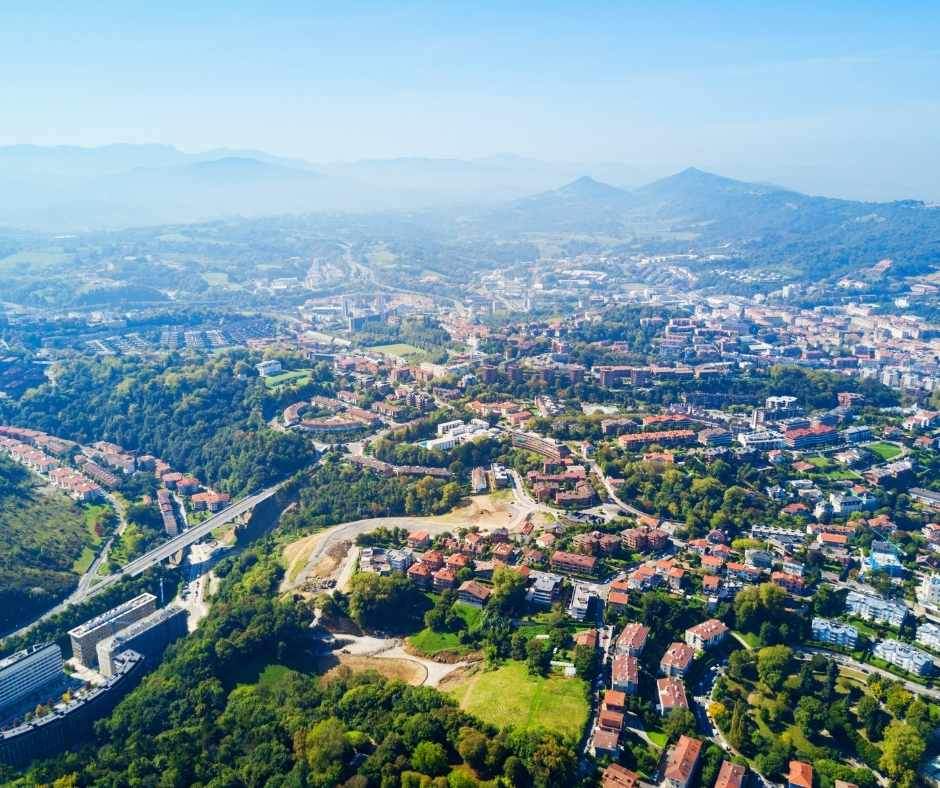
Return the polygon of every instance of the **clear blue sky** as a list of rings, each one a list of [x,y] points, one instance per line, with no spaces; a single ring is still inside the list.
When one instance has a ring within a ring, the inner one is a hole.
[[[692,164],[737,177],[772,180],[807,190],[864,197],[940,196],[940,2],[821,2],[817,3],[713,2],[448,3],[186,2],[13,2],[0,5],[0,143],[101,145],[112,142],[163,142],[194,151],[218,146],[249,147],[321,161],[414,155],[473,157],[508,152],[561,161],[621,161],[664,173]]]

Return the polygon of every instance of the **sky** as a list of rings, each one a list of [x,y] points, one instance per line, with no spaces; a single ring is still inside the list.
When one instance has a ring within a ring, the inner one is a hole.
[[[868,199],[921,198],[940,202],[940,4],[936,2],[675,2],[484,2],[372,3],[268,2],[61,2],[6,0],[0,7],[0,146],[163,142],[191,151],[220,147],[249,148],[321,162],[412,156],[473,158],[508,153],[566,162],[623,162],[643,177],[695,166],[742,179],[770,181],[813,193]]]

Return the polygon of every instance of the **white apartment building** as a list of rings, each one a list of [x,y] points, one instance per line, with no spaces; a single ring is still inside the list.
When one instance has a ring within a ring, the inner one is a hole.
[[[893,665],[916,675],[931,675],[934,668],[933,660],[930,655],[906,643],[892,639],[886,639],[877,643],[873,649],[873,655]]]
[[[62,674],[63,664],[61,650],[57,644],[40,644],[13,654],[0,661],[0,709],[8,707],[25,698]]]
[[[814,617],[812,621],[812,631],[813,639],[821,642],[854,648],[858,640],[858,630],[853,626],[829,619],[818,617]]]
[[[895,627],[900,627],[908,612],[908,608],[902,603],[890,601],[875,595],[864,594],[854,591],[849,591],[846,598],[846,610],[864,620],[882,623]]]
[[[925,576],[918,589],[917,595],[920,602],[925,605],[940,606],[940,574],[929,574]]]
[[[940,626],[929,622],[923,624],[918,627],[916,637],[917,642],[940,653]]]

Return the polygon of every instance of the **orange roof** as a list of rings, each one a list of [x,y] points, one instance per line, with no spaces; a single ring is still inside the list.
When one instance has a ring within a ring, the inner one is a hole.
[[[813,784],[813,767],[808,763],[794,760],[789,762],[789,766],[788,783],[792,786],[796,786],[796,788],[812,788]]]
[[[665,772],[665,777],[680,784],[685,784],[691,777],[698,762],[702,744],[700,740],[683,735],[670,752]]]

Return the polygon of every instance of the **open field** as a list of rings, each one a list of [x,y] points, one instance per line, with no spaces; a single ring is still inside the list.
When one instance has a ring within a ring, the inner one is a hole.
[[[457,632],[438,632],[425,628],[407,639],[408,645],[416,652],[428,657],[434,657],[439,654],[446,652],[462,655],[469,653],[472,649],[465,645],[461,644]],[[453,609],[466,623],[467,629],[472,630],[477,626],[482,616],[482,609],[460,603],[455,603]]]
[[[511,725],[521,729],[542,728],[558,732],[575,741],[579,738],[588,718],[589,709],[586,697],[586,685],[583,680],[574,678],[569,679],[556,675],[544,677],[530,675],[524,662],[512,661],[495,670],[481,670],[445,681],[440,688],[453,696],[464,710],[487,722],[501,727]]]
[[[391,344],[368,347],[368,351],[402,359],[410,363],[415,363],[427,360],[429,355],[426,351],[416,346],[404,343]]]
[[[882,441],[866,445],[865,448],[875,454],[884,461],[889,461],[894,459],[899,456],[902,452],[901,448],[893,444]]]
[[[309,382],[312,370],[308,369],[303,369],[299,370],[293,370],[284,372],[264,378],[265,384],[269,389],[274,389],[291,383],[300,385]]]
[[[488,530],[500,526],[507,527],[511,523],[515,512],[511,505],[511,494],[505,495],[503,490],[495,494],[472,496],[466,499],[444,516],[437,518],[438,520],[469,527],[475,526],[483,530]]]
[[[373,670],[390,680],[398,680],[413,686],[421,685],[427,677],[427,670],[416,662],[407,659],[381,658],[346,654],[324,660],[323,667],[328,668],[323,675],[325,681],[338,675],[345,669],[357,672]]]
[[[324,530],[305,536],[283,547],[281,562],[285,569],[285,581],[289,584],[295,580],[306,564],[309,556],[318,541],[326,534]]]

